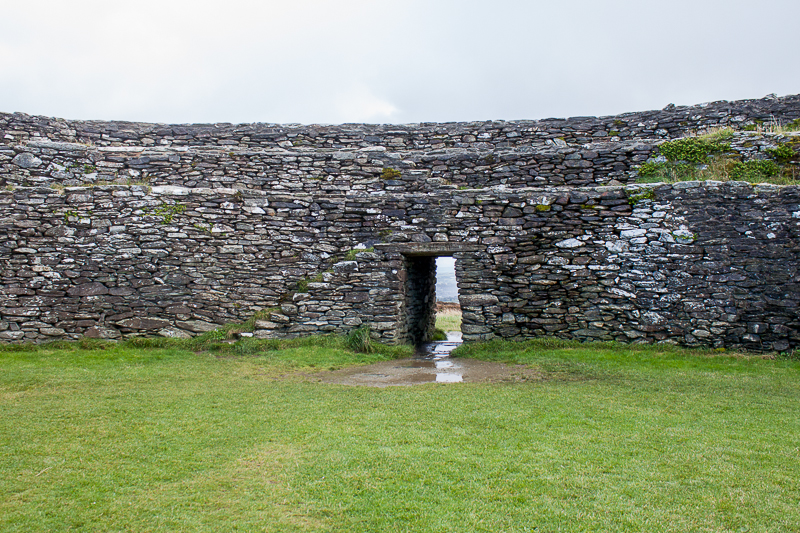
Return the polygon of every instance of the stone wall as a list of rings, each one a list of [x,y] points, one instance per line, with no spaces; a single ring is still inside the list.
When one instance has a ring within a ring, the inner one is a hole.
[[[411,150],[426,151],[448,148],[464,148],[472,150],[489,150],[526,147],[545,143],[578,145],[612,139],[659,139],[681,137],[689,133],[715,127],[735,127],[776,121],[784,124],[800,118],[800,95],[777,97],[771,95],[759,100],[722,101],[692,106],[668,106],[662,110],[628,113],[614,116],[559,118],[536,120],[388,125],[347,124],[341,125],[215,124],[193,124],[175,125],[120,122],[66,120],[21,114],[0,113],[0,128],[3,132],[2,142],[11,146],[35,139],[88,144],[95,146],[150,146],[270,148],[358,149],[382,145],[393,151]]]
[[[24,144],[0,147],[0,186],[63,186],[113,184],[173,185],[196,188],[230,188],[313,194],[351,191],[430,192],[445,186],[476,188],[499,186],[514,188],[566,186],[618,185],[635,182],[637,167],[653,156],[654,150],[662,141],[640,142],[589,143],[582,146],[545,146],[512,150],[478,151],[451,149],[428,152],[391,152],[381,147],[345,151],[317,150],[300,151],[203,148],[138,148],[98,147],[46,141],[30,141]],[[800,133],[772,134],[738,132],[730,141],[732,150],[745,160],[769,157],[767,150],[789,141],[796,151],[800,150]]]
[[[799,293],[800,205],[797,187],[755,186],[744,183],[693,182],[646,186],[632,185],[638,168],[667,139],[718,126],[740,127],[762,121],[789,122],[800,118],[800,95],[625,114],[613,117],[392,126],[177,125],[74,121],[0,113],[0,232],[0,340],[16,342],[87,336],[109,338],[140,335],[189,336],[256,316],[254,336],[268,338],[330,332],[343,333],[368,324],[376,337],[386,342],[419,342],[432,334],[435,293],[434,256],[455,256],[465,339],[557,337],[786,350],[800,343]],[[780,142],[798,149],[797,137],[738,132],[730,143],[744,160],[764,158]]]
[[[489,187],[499,185],[522,187],[605,184],[614,179],[624,183],[630,180],[630,171],[650,156],[655,144],[638,142],[593,143],[578,147],[546,146],[511,150],[473,151],[462,149],[446,149],[428,152],[388,151],[381,146],[357,150],[308,150],[304,151],[201,148],[184,149],[168,148],[99,148],[76,144],[30,141],[24,144],[0,148],[0,186],[75,185],[106,183],[139,183],[196,187],[231,187],[292,192],[377,191],[381,190],[405,192],[434,190],[444,184],[466,187]]]
[[[465,339],[524,338],[548,335],[585,340],[616,340],[785,350],[800,343],[800,188],[752,185],[743,183],[687,182],[673,185],[534,189],[437,190],[428,194],[380,192],[314,195],[298,193],[284,195],[258,190],[129,186],[21,188],[0,191],[0,272],[2,287],[0,339],[40,342],[49,338],[154,334],[184,336],[245,319],[262,310],[255,336],[281,337],[320,332],[346,332],[365,323],[385,342],[417,340],[408,323],[414,283],[426,283],[408,264],[417,256],[455,255]]]

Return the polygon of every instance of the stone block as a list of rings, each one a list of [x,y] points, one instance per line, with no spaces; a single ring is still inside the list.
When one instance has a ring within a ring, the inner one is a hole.
[[[109,294],[109,289],[104,284],[97,282],[89,282],[72,287],[66,291],[70,296],[81,297]]]
[[[357,261],[343,261],[334,264],[333,267],[334,272],[338,273],[351,272],[356,272],[359,270]]]
[[[280,307],[282,311],[285,315],[291,316],[297,314],[298,309],[296,305],[290,304],[282,304]]]
[[[41,310],[37,307],[22,307],[18,308],[12,308],[0,309],[0,313],[6,316],[29,317],[33,317],[40,316]]]
[[[462,307],[479,307],[498,304],[499,300],[496,295],[488,294],[477,294],[473,295],[465,295],[459,296],[459,301]]]
[[[205,321],[199,320],[189,320],[187,321],[180,321],[176,324],[179,328],[195,333],[203,333],[215,330],[219,327],[219,325]]]
[[[350,303],[357,303],[369,301],[370,297],[368,292],[347,292],[344,297],[344,301]]]
[[[491,327],[487,325],[480,325],[462,324],[461,330],[463,334],[470,335],[483,334],[491,332]]]
[[[170,321],[156,318],[131,318],[116,322],[117,325],[124,328],[142,330],[156,330],[170,326]]]
[[[574,238],[563,240],[555,243],[555,246],[562,248],[577,248],[583,246],[584,242]]]
[[[101,326],[96,326],[88,328],[84,333],[84,336],[88,338],[107,339],[118,339],[121,337],[121,333],[117,329]]]
[[[43,161],[31,153],[24,152],[17,155],[12,159],[12,163],[22,168],[29,169],[38,167],[42,165]]]
[[[219,247],[219,252],[225,254],[239,254],[244,253],[244,249],[242,245],[224,245]]]
[[[171,327],[163,328],[158,331],[158,335],[164,337],[171,338],[188,339],[193,337],[185,331],[177,328]]]
[[[790,344],[788,340],[783,339],[781,340],[775,341],[772,345],[772,349],[776,351],[783,352],[789,350]]]

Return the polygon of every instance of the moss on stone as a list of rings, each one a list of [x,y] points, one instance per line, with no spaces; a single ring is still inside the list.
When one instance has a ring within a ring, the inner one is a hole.
[[[401,177],[401,172],[393,168],[386,167],[382,169],[381,179],[388,180],[396,179]]]

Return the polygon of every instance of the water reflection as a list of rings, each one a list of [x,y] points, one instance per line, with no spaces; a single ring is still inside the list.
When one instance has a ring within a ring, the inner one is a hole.
[[[419,346],[415,355],[414,367],[431,367],[435,368],[435,381],[441,383],[457,383],[463,381],[463,369],[461,364],[449,357],[450,353],[462,343],[461,332],[447,332],[447,340],[425,343]]]
[[[463,381],[463,375],[459,373],[436,373],[436,382],[445,383],[454,383]]]

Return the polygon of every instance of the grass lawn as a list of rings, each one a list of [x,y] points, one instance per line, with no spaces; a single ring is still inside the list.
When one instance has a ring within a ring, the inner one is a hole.
[[[220,353],[195,353],[176,341],[157,348],[100,345],[0,350],[0,531],[795,531],[800,531],[800,362],[710,355],[679,350],[556,343],[493,343],[459,348],[460,355],[537,366],[546,377],[541,381],[512,384],[438,384],[380,389],[317,384],[303,380],[304,373],[385,359],[399,353],[353,355],[339,342],[312,340],[292,343],[252,344]]]

